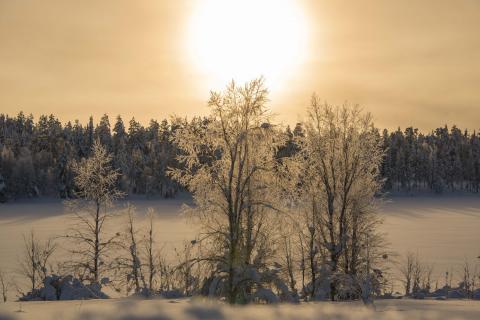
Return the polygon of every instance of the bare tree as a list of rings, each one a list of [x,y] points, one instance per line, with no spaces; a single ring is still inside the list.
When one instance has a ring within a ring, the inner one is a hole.
[[[199,279],[194,274],[194,247],[196,243],[195,241],[185,241],[182,250],[176,248],[174,249],[177,261],[177,265],[175,266],[174,271],[177,277],[177,289],[182,289],[184,296],[191,296],[194,292],[198,290],[199,286]]]
[[[95,141],[92,148],[92,155],[87,159],[83,159],[80,163],[76,163],[73,168],[76,175],[74,180],[77,190],[76,194],[79,199],[68,201],[67,205],[75,215],[77,221],[65,237],[72,239],[74,247],[71,251],[76,259],[72,262],[72,266],[82,279],[97,283],[104,271],[108,269],[109,252],[120,234],[108,235],[105,229],[107,222],[112,215],[111,209],[112,201],[123,196],[122,192],[117,189],[116,184],[119,174],[111,165],[111,156],[99,141]]]
[[[466,258],[463,264],[463,266],[462,285],[465,292],[466,297],[471,298],[472,298],[477,285],[477,279],[480,279],[480,274],[478,270],[478,266],[471,267],[473,266],[471,264]]]
[[[57,246],[51,238],[44,242],[41,242],[37,239],[33,230],[28,235],[24,235],[24,250],[23,257],[20,264],[21,272],[29,281],[32,292],[39,286],[47,275],[49,270],[49,261]]]
[[[434,270],[433,264],[428,264],[423,262],[420,258],[418,253],[414,254],[413,252],[408,252],[398,268],[402,277],[401,282],[403,283],[405,290],[405,296],[411,295],[416,296],[422,292],[426,293],[430,292],[431,288],[432,277]]]
[[[173,289],[175,285],[174,282],[175,267],[170,263],[166,259],[165,255],[160,254],[159,257],[159,261],[158,266],[160,278],[159,291],[162,292],[167,292]]]
[[[306,265],[305,248],[303,238],[303,234],[299,231],[298,237],[299,243],[298,241],[299,246],[300,256],[300,265],[302,284],[302,294],[306,293],[305,281]]]
[[[148,278],[148,295],[152,294],[154,289],[154,280],[158,272],[157,266],[159,263],[159,256],[155,250],[154,229],[153,225],[154,219],[154,212],[152,208],[149,208],[147,213],[148,221],[148,228],[146,237],[145,241],[146,263]]]
[[[414,280],[415,266],[417,258],[415,254],[409,251],[406,255],[405,260],[401,265],[399,270],[402,276],[402,281],[404,285],[405,291],[405,296],[406,296],[410,295],[412,287],[413,282]]]
[[[419,258],[417,253],[417,255],[414,261],[413,276],[413,283],[412,292],[415,296],[422,288],[421,287],[421,283],[424,272],[424,267]]]
[[[423,280],[422,282],[422,286],[426,291],[428,293],[431,291],[432,287],[433,276],[434,270],[434,265],[432,264],[424,264],[423,268],[424,272]]]
[[[126,229],[122,239],[119,239],[119,247],[123,249],[124,254],[119,255],[115,259],[116,270],[120,273],[118,283],[126,286],[126,292],[129,293],[133,287],[134,293],[139,293],[146,285],[142,270],[141,244],[138,238],[138,232],[135,220],[135,209],[132,205],[128,204],[126,210]]]
[[[7,281],[5,273],[1,270],[0,271],[0,287],[2,295],[2,298],[4,303],[7,302],[9,285],[9,282]]]
[[[280,237],[279,241],[280,253],[280,259],[282,267],[283,272],[283,276],[288,284],[292,293],[296,296],[297,295],[296,280],[297,263],[295,253],[296,245],[294,236],[293,232],[296,231],[289,226],[284,226],[279,229]]]

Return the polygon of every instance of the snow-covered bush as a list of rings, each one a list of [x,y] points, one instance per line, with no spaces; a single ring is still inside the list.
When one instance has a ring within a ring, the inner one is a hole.
[[[36,289],[41,282],[52,270],[50,270],[50,260],[56,249],[56,244],[51,238],[43,242],[38,240],[33,230],[32,230],[28,236],[24,234],[24,246],[23,255],[20,261],[20,271],[21,275],[27,278],[32,292]]]
[[[107,295],[101,291],[102,287],[101,283],[84,284],[78,279],[70,275],[64,276],[50,275],[43,279],[43,286],[27,293],[19,298],[20,301],[29,301],[46,300],[50,301],[57,300],[73,300],[96,299],[108,299]]]
[[[248,303],[255,302],[268,304],[282,302],[297,302],[298,298],[289,288],[281,277],[279,268],[272,267],[268,268],[250,266],[246,266],[240,270],[237,270],[237,276],[234,280],[234,285],[243,290],[237,294],[237,303]],[[209,297],[225,297],[228,292],[228,272],[217,272],[217,275],[206,279],[203,286],[202,293]]]

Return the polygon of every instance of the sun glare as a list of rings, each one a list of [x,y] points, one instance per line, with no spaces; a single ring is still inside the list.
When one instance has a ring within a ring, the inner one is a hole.
[[[200,70],[216,86],[233,79],[239,82],[243,82],[261,75],[265,77],[271,90],[275,90],[286,80],[288,76],[303,59],[306,50],[307,30],[305,19],[298,5],[294,0],[205,0],[199,1],[191,19],[189,28],[188,47],[194,66]]]

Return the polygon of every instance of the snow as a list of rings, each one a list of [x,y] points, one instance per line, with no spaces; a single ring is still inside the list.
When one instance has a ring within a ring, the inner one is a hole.
[[[424,262],[435,263],[436,276],[442,277],[447,269],[459,273],[461,266],[466,258],[470,260],[480,256],[480,195],[459,195],[425,196],[414,197],[394,196],[381,208],[385,221],[382,229],[386,233],[392,249],[401,255],[408,251],[418,252]],[[40,239],[61,235],[69,224],[71,216],[64,213],[63,203],[57,199],[35,199],[0,204],[0,258],[0,268],[8,272],[15,271],[23,244],[22,234],[27,233],[33,228]],[[148,207],[154,207],[156,214],[157,241],[170,246],[181,245],[184,240],[193,240],[196,228],[179,214],[182,203],[191,203],[190,197],[184,195],[176,199],[155,199],[149,200],[142,197],[133,197],[128,200],[136,206],[138,213],[145,214]],[[115,227],[119,225],[115,221],[110,224]],[[122,207],[126,201],[124,201],[117,206]]]
[[[387,236],[393,250],[402,255],[409,251],[419,254],[421,261],[435,264],[434,281],[438,278],[439,286],[443,286],[446,271],[453,272],[453,286],[458,283],[463,263],[467,260],[471,263],[480,264],[480,237],[480,195],[449,195],[439,196],[394,196],[383,206],[382,211],[385,221],[382,227]]]
[[[40,198],[0,204],[0,258],[0,268],[6,271],[14,271],[23,248],[23,234],[29,233],[33,229],[40,240],[63,235],[71,224],[73,215],[65,213],[62,201],[58,199]],[[152,207],[155,211],[156,233],[160,242],[171,245],[181,245],[183,241],[193,239],[196,228],[180,215],[180,211],[182,204],[191,202],[190,196],[182,195],[176,199],[154,199],[150,200],[143,197],[131,197],[116,204],[117,211],[122,210],[128,201],[134,205],[141,216],[146,215],[148,207]],[[111,229],[125,230],[125,217],[115,217],[109,225]],[[146,223],[146,219],[137,221],[141,224]],[[62,244],[63,239],[58,240]]]
[[[64,207],[62,201],[58,199],[40,198],[0,204],[0,269],[4,272],[13,275],[14,281],[23,284],[17,273],[24,245],[23,235],[28,233],[33,229],[37,238],[41,240],[64,235],[67,228],[71,226],[73,214],[64,213]],[[120,201],[117,205],[118,211],[124,208],[128,201],[134,205],[141,217],[136,223],[141,227],[146,227],[148,221],[146,217],[147,209],[151,206],[155,211],[155,230],[159,247],[164,246],[164,251],[172,253],[174,247],[182,246],[184,240],[190,240],[194,238],[197,229],[186,219],[180,215],[181,207],[184,203],[191,203],[191,198],[185,194],[175,199],[146,199],[142,197],[130,197],[126,200]],[[114,217],[106,228],[116,232],[125,230],[126,217]],[[55,253],[54,258],[60,258],[66,254],[64,238],[58,238],[59,247]]]
[[[101,291],[102,289],[101,285],[97,283],[87,285],[72,276],[58,277],[60,276],[52,275],[46,277],[43,281],[43,287],[35,290],[21,297],[19,300],[24,301],[39,301],[44,300],[48,301],[61,300],[74,300],[97,299],[105,299],[109,298],[106,294]]]
[[[480,303],[473,301],[443,301],[425,300],[419,301],[407,299],[403,300],[387,300],[377,301],[374,308],[367,308],[356,302],[344,303],[332,303],[328,302],[316,303],[268,305],[255,305],[231,307],[224,304],[204,301],[184,299],[170,300],[150,300],[113,299],[109,300],[101,300],[36,302],[21,303],[15,302],[9,302],[0,305],[0,319],[34,319],[38,320],[57,319],[111,319],[136,320],[159,319],[163,320],[172,319],[198,320],[205,319],[256,319],[271,320],[303,319],[368,320],[376,319],[381,320],[414,320],[421,319],[425,320],[444,319],[471,320],[480,319]]]
[[[393,196],[381,209],[385,222],[382,228],[387,234],[392,249],[401,255],[408,251],[419,252],[423,261],[435,264],[436,273],[434,279],[439,281],[439,286],[443,286],[445,270],[452,270],[458,279],[464,259],[480,262],[476,257],[480,256],[480,197],[476,195],[455,195],[433,196],[422,195],[417,197],[401,196]],[[138,301],[119,299],[112,299],[107,301],[43,302],[34,302],[22,303],[22,309],[26,312],[14,312],[19,309],[19,303],[11,302],[0,304],[0,313],[5,312],[15,319],[69,319],[79,319],[79,313],[90,312],[101,314],[107,319],[116,318],[115,310],[122,310],[122,319],[144,319],[153,314],[159,315],[155,319],[176,318],[195,319],[214,318],[207,315],[220,315],[219,319],[238,319],[259,312],[263,318],[288,319],[289,314],[298,319],[306,319],[318,314],[325,314],[333,317],[333,313],[338,313],[338,319],[372,319],[372,311],[358,310],[354,312],[348,311],[356,303],[347,304],[339,303],[340,309],[324,303],[312,305],[268,307],[256,306],[242,308],[242,313],[237,313],[235,308],[213,305],[200,306],[185,300],[173,300],[179,303],[169,303],[170,300]],[[35,199],[0,204],[0,269],[11,274],[18,270],[17,264],[23,247],[22,234],[29,232],[33,228],[40,239],[62,234],[70,222],[71,216],[65,213],[61,201],[56,199]],[[419,314],[418,319],[480,319],[480,302],[457,300],[438,301],[428,300],[417,301],[408,300],[384,300],[376,302],[377,308],[374,319],[412,319]],[[157,241],[166,248],[181,245],[185,239],[189,241],[195,237],[196,227],[179,214],[183,202],[191,203],[191,198],[185,195],[175,199],[146,199],[142,197],[133,197],[128,200],[136,206],[138,213],[145,214],[149,206],[156,210]],[[119,228],[119,222],[124,226],[122,219],[111,222],[111,229]],[[122,207],[126,202],[124,201],[117,206]],[[63,254],[60,249],[58,255]],[[130,316],[131,312],[137,316]],[[92,319],[99,318],[94,315]]]

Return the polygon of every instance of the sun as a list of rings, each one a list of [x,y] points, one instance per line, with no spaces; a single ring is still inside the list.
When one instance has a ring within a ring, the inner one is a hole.
[[[187,43],[191,61],[196,68],[205,75],[215,85],[219,85],[233,79],[239,82],[243,82],[259,76],[264,76],[271,90],[275,90],[287,80],[290,73],[303,61],[306,51],[307,31],[306,20],[299,6],[295,0],[199,0],[190,20]]]

